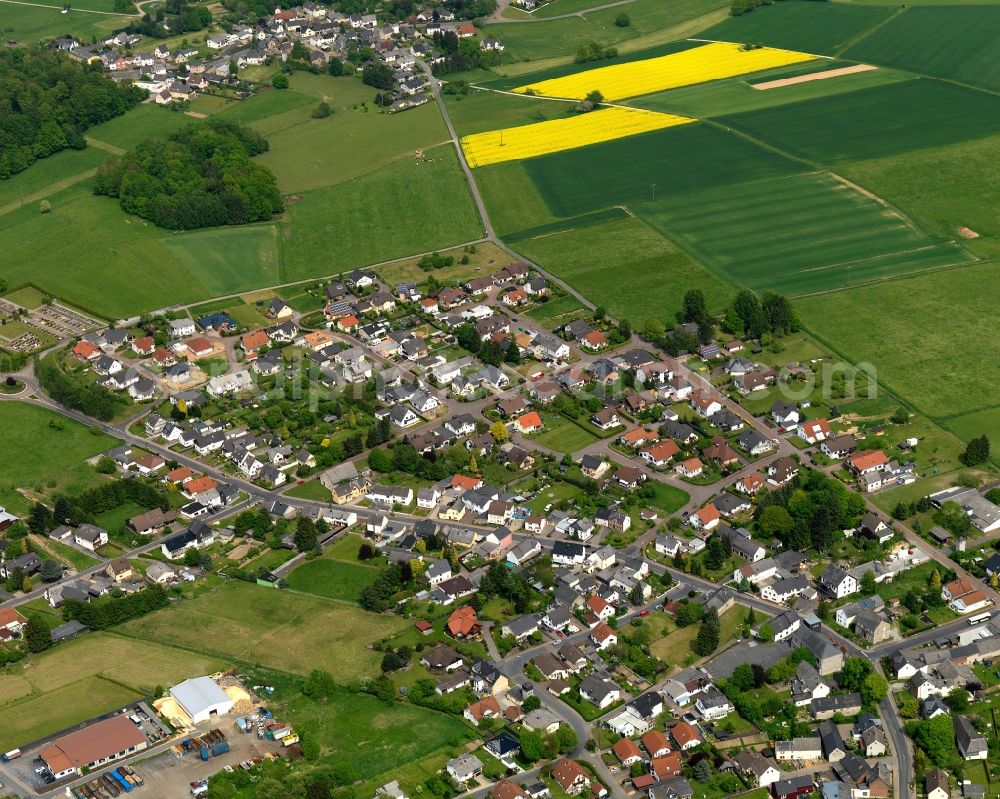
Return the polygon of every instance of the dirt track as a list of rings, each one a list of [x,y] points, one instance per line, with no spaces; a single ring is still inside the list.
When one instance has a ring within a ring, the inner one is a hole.
[[[814,81],[879,69],[875,65],[859,64],[846,67],[808,74],[789,78],[781,79],[755,84],[751,84],[753,89],[766,90]]]

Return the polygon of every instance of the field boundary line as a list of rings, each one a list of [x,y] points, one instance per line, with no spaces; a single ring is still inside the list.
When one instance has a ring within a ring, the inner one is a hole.
[[[101,11],[71,7],[70,11],[76,11],[100,15],[116,17],[125,17],[136,18],[143,17],[141,13],[132,14]],[[0,2],[17,5],[53,9],[62,12],[63,6],[50,5],[39,3],[25,2],[25,0],[0,0]]]
[[[88,144],[96,148],[119,156],[124,155],[127,151],[124,149],[108,143],[96,138],[88,137],[84,137]]]
[[[817,59],[830,60],[836,60],[835,56],[812,53],[805,50],[796,50],[792,51],[787,48],[774,47],[767,45],[763,45],[764,49],[775,50],[783,50],[787,52],[793,52],[802,53]],[[705,38],[689,37],[687,41],[721,44],[740,45],[744,43],[725,40],[709,39]],[[691,85],[699,85],[703,83],[710,83],[719,80],[726,80],[731,78],[718,78],[707,81],[702,81],[696,84],[688,84]],[[735,75],[729,77],[739,77],[741,76]],[[675,88],[686,88],[684,86]],[[789,67],[795,65],[785,65]],[[767,71],[765,70],[756,70],[759,71]]]
[[[868,286],[915,277],[923,276],[931,273],[977,266],[995,262],[996,259],[978,259],[967,262],[955,264],[929,267],[896,275],[890,275],[859,282],[851,285],[796,294],[790,294],[789,297],[795,299],[806,298],[838,293]],[[941,419],[952,417],[933,417],[929,414],[923,413],[930,418]],[[903,251],[907,253],[921,251],[919,249]],[[887,255],[875,257],[879,258],[890,257]],[[966,414],[954,414],[960,416]]]
[[[17,210],[29,203],[42,199],[51,194],[57,193],[95,175],[97,168],[69,177],[51,184],[16,201],[12,201],[0,207],[0,216]]]
[[[718,8],[658,30],[629,39],[623,40],[616,45],[620,54],[631,54],[676,41],[686,39],[690,33],[696,33],[724,20],[729,17],[729,5],[720,5]],[[497,65],[491,69],[499,78],[522,78],[555,67],[574,64],[572,54]],[[527,65],[532,68],[521,71],[500,71],[514,66]],[[539,19],[535,22],[545,22],[549,19]]]
[[[630,4],[637,0],[617,0],[607,3],[574,12],[570,12],[550,17],[531,17],[527,19],[505,17],[498,15],[492,16],[488,24],[520,24],[553,21],[577,17],[584,18],[588,14]],[[533,11],[526,11],[523,13],[533,14],[542,8],[537,8]]]
[[[840,57],[841,54],[870,36],[892,21],[896,19],[906,11],[910,7],[905,5],[895,10],[896,11],[885,19],[876,23],[869,28],[856,34],[845,42],[835,50],[836,57]]]
[[[348,274],[352,269],[345,268],[332,273],[266,286],[252,288],[239,292],[200,299],[188,304],[168,306],[160,310],[187,310],[198,306],[223,300],[240,299],[245,294],[254,292],[273,291],[280,289],[326,281]],[[484,236],[473,240],[462,242],[435,250],[412,254],[389,260],[363,265],[363,268],[372,269],[387,266],[444,251],[466,246],[493,243],[489,238]],[[279,240],[284,238],[280,235]]]

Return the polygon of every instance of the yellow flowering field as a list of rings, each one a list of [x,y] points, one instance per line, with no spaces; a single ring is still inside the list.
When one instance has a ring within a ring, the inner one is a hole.
[[[571,117],[471,135],[462,138],[461,144],[470,167],[474,168],[491,164],[534,157],[697,121],[686,117],[635,109],[613,107],[579,114]]]
[[[811,60],[817,56],[799,52],[765,47],[743,51],[737,43],[710,43],[695,48],[655,58],[598,68],[575,74],[518,87],[513,91],[551,97],[582,99],[591,91],[598,90],[603,94],[605,100],[614,101],[688,85],[740,75]]]

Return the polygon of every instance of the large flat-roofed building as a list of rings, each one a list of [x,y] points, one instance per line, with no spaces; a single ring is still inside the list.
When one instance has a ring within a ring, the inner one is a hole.
[[[195,725],[208,720],[214,716],[228,714],[232,709],[234,702],[211,677],[204,676],[187,680],[172,688],[170,694],[180,707],[191,719]]]
[[[144,750],[147,746],[147,740],[143,732],[125,714],[101,721],[56,739],[38,753],[56,779],[75,774],[82,774],[85,768],[90,770],[117,759]]]

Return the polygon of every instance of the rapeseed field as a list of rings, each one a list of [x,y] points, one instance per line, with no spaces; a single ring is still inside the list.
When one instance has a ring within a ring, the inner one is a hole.
[[[470,167],[474,168],[507,161],[525,159],[665,128],[695,122],[691,118],[636,109],[613,107],[584,113],[571,117],[470,135],[462,138],[461,144]]]
[[[594,90],[600,91],[605,100],[612,101],[663,91],[668,89],[751,73],[811,60],[817,57],[800,52],[762,47],[744,50],[740,44],[726,43],[710,43],[699,47],[659,57],[598,68],[566,76],[517,87],[514,92],[561,98],[581,99]]]

